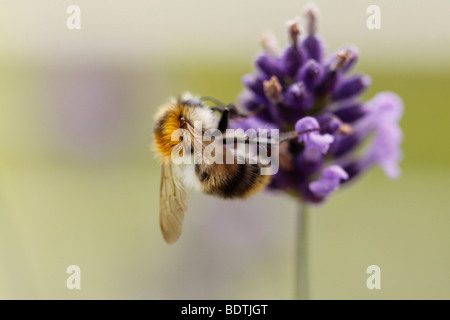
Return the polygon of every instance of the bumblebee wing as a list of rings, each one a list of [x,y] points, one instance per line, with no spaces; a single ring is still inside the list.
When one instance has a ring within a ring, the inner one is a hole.
[[[181,175],[177,166],[170,162],[167,161],[162,164],[160,197],[160,226],[164,239],[167,243],[172,244],[176,242],[182,233],[182,227],[184,219],[184,215],[187,210],[187,197],[183,182],[182,183]]]

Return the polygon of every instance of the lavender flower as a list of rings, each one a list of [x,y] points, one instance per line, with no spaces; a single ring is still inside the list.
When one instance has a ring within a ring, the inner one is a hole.
[[[295,130],[298,134],[299,138],[298,139],[299,142],[304,142],[305,146],[305,154],[310,156],[308,157],[312,159],[316,158],[322,154],[326,154],[328,150],[331,143],[333,143],[334,139],[333,135],[327,133],[323,134],[314,130],[319,130],[320,128],[318,121],[313,117],[305,117],[299,120],[298,120],[295,126]]]
[[[318,9],[312,4],[305,8],[306,35],[302,33],[298,18],[287,22],[288,46],[280,53],[276,41],[271,34],[265,34],[262,43],[264,52],[255,59],[256,72],[243,77],[243,83],[246,88],[241,97],[241,105],[254,116],[245,119],[235,121],[233,125],[244,129],[253,128],[278,128],[283,132],[295,130],[298,134],[298,139],[283,143],[280,147],[280,169],[271,182],[270,188],[289,192],[308,202],[321,202],[336,190],[344,182],[350,181],[373,166],[380,166],[390,178],[396,178],[401,173],[398,164],[402,157],[400,147],[402,140],[402,132],[398,124],[402,116],[403,106],[401,99],[393,93],[388,92],[380,93],[368,102],[362,102],[360,96],[370,86],[371,80],[369,76],[350,72],[356,63],[359,55],[358,49],[352,46],[342,47],[328,58],[324,58],[325,43],[317,34]],[[363,143],[372,137],[370,145],[363,153],[357,152]]]
[[[347,173],[338,165],[333,165],[328,167],[322,171],[321,177],[319,180],[311,182],[309,186],[310,190],[319,195],[326,196],[334,191],[339,187],[341,180],[347,180],[349,177]]]

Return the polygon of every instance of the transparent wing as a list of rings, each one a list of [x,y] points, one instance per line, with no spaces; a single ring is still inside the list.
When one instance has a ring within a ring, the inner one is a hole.
[[[162,166],[160,198],[160,225],[164,239],[167,243],[171,244],[176,242],[182,233],[182,227],[184,219],[184,215],[187,210],[187,197],[178,167],[170,162],[163,162]]]

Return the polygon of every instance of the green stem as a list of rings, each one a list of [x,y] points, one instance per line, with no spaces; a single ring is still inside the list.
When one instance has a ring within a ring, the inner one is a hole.
[[[306,205],[302,202],[300,202],[298,214],[297,218],[296,243],[296,266],[295,270],[296,276],[296,287],[295,298],[298,300],[307,300],[310,298],[309,293],[309,266],[308,262],[310,257],[309,256],[309,236],[310,228],[308,220],[309,220],[309,213],[307,210]]]

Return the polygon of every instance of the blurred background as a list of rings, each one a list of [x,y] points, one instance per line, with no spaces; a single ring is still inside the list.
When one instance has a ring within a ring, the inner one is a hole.
[[[224,101],[235,101],[242,88],[241,77],[253,70],[252,60],[259,51],[259,39],[263,31],[272,30],[285,45],[285,21],[299,15],[306,1],[298,0],[159,1],[137,0],[114,2],[104,0],[50,1],[3,0],[0,4],[0,278],[0,299],[292,299],[294,290],[294,255],[296,202],[286,195],[265,193],[244,202],[228,202],[189,191],[190,206],[182,239],[172,247],[163,243],[158,220],[160,169],[151,152],[153,113],[171,97],[187,90],[197,94],[214,96]],[[315,299],[450,299],[450,198],[448,194],[450,177],[449,120],[450,82],[450,26],[447,15],[450,3],[444,0],[407,1],[316,0],[321,10],[320,33],[327,40],[329,52],[346,43],[354,43],[360,48],[361,56],[357,70],[372,75],[373,85],[364,97],[368,99],[381,90],[393,90],[405,100],[405,114],[402,122],[405,138],[401,180],[391,181],[377,168],[335,195],[326,204],[311,208],[314,214],[310,226],[313,237],[311,295]],[[66,267],[73,264],[81,266],[81,290],[66,289]],[[366,268],[373,263],[381,267],[382,290],[368,290]],[[81,30],[68,31],[66,8],[73,3],[81,7]],[[367,8],[372,3],[381,7],[381,30],[366,29]]]

